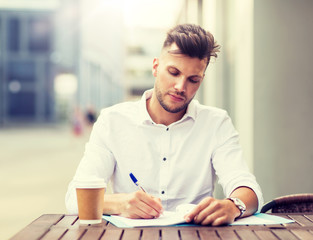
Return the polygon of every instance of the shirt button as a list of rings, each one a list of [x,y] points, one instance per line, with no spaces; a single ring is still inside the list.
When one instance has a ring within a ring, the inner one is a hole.
[[[166,158],[164,156],[163,161],[166,161]]]
[[[164,194],[165,192],[166,191],[162,191],[161,194]]]
[[[167,128],[166,131],[169,131],[169,128]]]

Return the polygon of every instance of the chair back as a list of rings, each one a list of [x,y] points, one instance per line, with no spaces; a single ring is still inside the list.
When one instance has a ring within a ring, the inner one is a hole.
[[[273,200],[265,204],[261,210],[261,213],[265,213],[269,210],[273,210],[270,212],[275,213],[313,213],[313,194],[309,193],[305,194],[298,194],[288,195],[276,198]]]

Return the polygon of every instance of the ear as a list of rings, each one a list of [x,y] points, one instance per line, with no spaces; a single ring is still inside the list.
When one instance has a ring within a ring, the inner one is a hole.
[[[153,62],[152,71],[154,77],[158,76],[157,75],[157,69],[159,65],[159,59],[158,58],[154,58]]]

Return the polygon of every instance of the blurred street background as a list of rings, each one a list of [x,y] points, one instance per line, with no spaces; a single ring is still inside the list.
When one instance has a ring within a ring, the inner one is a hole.
[[[153,87],[154,81],[151,71],[153,58],[158,57],[166,32],[177,24],[184,23],[198,24],[213,33],[217,42],[222,46],[219,56],[208,67],[205,79],[196,97],[201,103],[226,109],[241,137],[241,142],[247,162],[262,188],[265,201],[287,194],[313,192],[313,125],[313,67],[313,27],[313,0],[101,0],[0,0],[0,239],[7,239],[33,220],[46,213],[65,213],[64,198],[68,183],[71,179],[81,158],[93,124],[101,109],[123,101],[131,101],[140,98],[144,91]],[[224,197],[217,187],[216,197]]]
[[[0,159],[0,174],[1,178],[0,187],[1,188],[0,223],[1,227],[0,234],[0,239],[6,239],[12,236],[18,231],[43,214],[48,213],[62,213],[66,212],[64,201],[67,186],[73,175],[84,150],[84,144],[87,139],[87,133],[78,137],[73,135],[69,128],[64,126],[37,126],[35,127],[2,129],[0,135],[0,144],[1,148]]]

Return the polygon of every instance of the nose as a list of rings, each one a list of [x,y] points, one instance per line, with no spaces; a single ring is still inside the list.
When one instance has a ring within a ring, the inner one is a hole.
[[[181,92],[185,92],[186,90],[186,80],[182,77],[179,78],[178,77],[175,83],[175,86],[174,87],[176,91]]]

